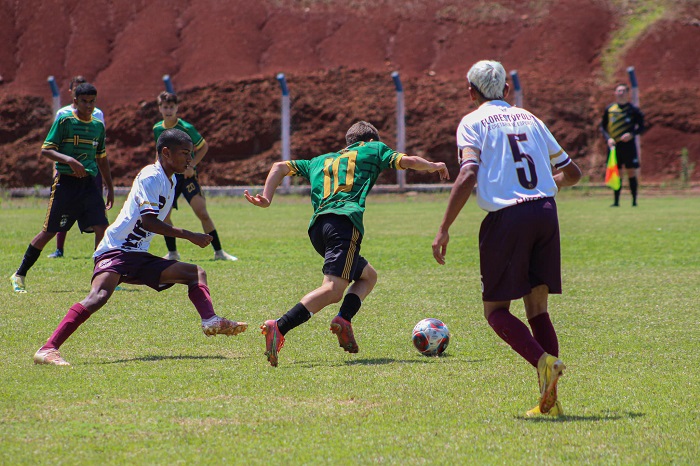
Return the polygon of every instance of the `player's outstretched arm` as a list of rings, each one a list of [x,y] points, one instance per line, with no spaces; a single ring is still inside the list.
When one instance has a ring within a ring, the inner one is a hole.
[[[197,233],[172,226],[158,219],[156,214],[150,214],[148,215],[142,215],[141,220],[143,228],[148,231],[165,236],[180,238],[188,240],[201,248],[203,248],[209,245],[213,239],[209,234]]]
[[[247,190],[244,191],[244,196],[250,203],[259,207],[266,208],[270,206],[276,190],[284,178],[286,176],[291,172],[286,162],[276,162],[272,167],[267,177],[263,191],[264,193],[251,196]]]
[[[399,164],[402,169],[412,169],[418,171],[438,172],[441,180],[449,180],[449,173],[444,162],[431,162],[419,156],[411,156],[405,155],[400,160]]]
[[[475,164],[469,164],[462,167],[458,176],[452,188],[445,213],[442,221],[432,245],[433,254],[435,259],[439,264],[444,265],[446,252],[449,241],[449,229],[468,200],[476,183],[479,165]]]

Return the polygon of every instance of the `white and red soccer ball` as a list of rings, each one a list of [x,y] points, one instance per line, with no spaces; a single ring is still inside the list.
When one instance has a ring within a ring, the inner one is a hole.
[[[450,338],[450,333],[446,325],[438,319],[432,318],[426,318],[417,323],[413,330],[412,336],[413,344],[420,353],[427,356],[438,356],[442,354],[448,346]]]

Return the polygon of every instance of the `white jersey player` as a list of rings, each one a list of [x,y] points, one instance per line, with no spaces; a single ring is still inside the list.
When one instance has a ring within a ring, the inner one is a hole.
[[[141,219],[143,215],[155,214],[160,221],[164,220],[172,205],[175,189],[175,175],[168,177],[159,161],[142,169],[135,179],[128,197],[117,218],[108,228],[93,257],[97,257],[110,250],[135,251],[147,252],[155,233],[144,229]]]
[[[457,142],[460,161],[460,172],[453,186],[443,219],[432,245],[434,257],[439,264],[445,263],[450,227],[469,198],[476,184],[478,205],[488,212],[481,224],[479,235],[481,286],[484,315],[490,326],[511,348],[538,371],[540,397],[538,405],[527,412],[528,416],[542,415],[559,416],[564,413],[557,392],[557,383],[565,368],[559,357],[559,343],[548,312],[548,294],[561,294],[561,270],[559,225],[555,196],[559,188],[576,184],[581,176],[580,170],[563,150],[543,123],[528,111],[511,106],[504,101],[509,90],[503,65],[494,61],[480,61],[473,65],[467,74],[470,98],[479,108],[463,118],[457,131]],[[512,300],[523,298],[527,325],[509,312]],[[553,176],[552,167],[560,171]]]
[[[95,253],[93,274],[90,293],[82,301],[74,303],[49,339],[34,355],[35,364],[70,365],[60,354],[59,348],[86,320],[107,303],[119,283],[147,286],[157,291],[162,291],[176,284],[185,285],[188,290],[188,296],[200,316],[202,330],[206,336],[223,335],[237,335],[247,329],[247,324],[220,317],[215,313],[208,286],[206,273],[200,266],[158,257],[146,252],[154,234],[164,234],[186,239],[202,248],[211,244],[212,236],[174,227],[162,221],[170,208],[174,193],[174,173],[183,173],[190,166],[193,147],[191,138],[184,132],[177,129],[168,129],[162,133],[157,142],[158,161],[142,170],[134,181],[130,194],[116,221],[109,228]]]
[[[463,117],[457,130],[457,140],[460,168],[466,164],[479,164],[477,179],[477,204],[483,209],[491,212],[526,201],[556,196],[558,189],[551,172],[550,166],[560,169],[572,162],[543,122],[526,110],[511,106],[503,100],[492,100],[484,103],[475,111]]]

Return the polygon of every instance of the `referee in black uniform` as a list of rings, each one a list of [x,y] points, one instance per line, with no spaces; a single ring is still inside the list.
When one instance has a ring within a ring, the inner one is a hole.
[[[602,118],[601,130],[609,148],[616,148],[618,169],[626,168],[633,201],[631,206],[637,206],[638,177],[640,164],[635,140],[635,136],[641,134],[644,129],[643,114],[638,108],[631,104],[629,94],[630,88],[624,83],[616,85],[614,94],[616,102],[606,108]],[[613,207],[618,207],[621,188],[614,191],[614,200]]]

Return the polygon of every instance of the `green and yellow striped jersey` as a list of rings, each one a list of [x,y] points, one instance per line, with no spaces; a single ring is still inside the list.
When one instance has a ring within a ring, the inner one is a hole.
[[[93,117],[88,121],[80,120],[75,113],[70,113],[61,116],[55,120],[43,144],[41,149],[50,149],[74,158],[80,162],[91,176],[98,176],[98,167],[95,159],[106,157],[105,142],[105,127],[103,122]],[[58,173],[67,174],[72,174],[73,170],[67,164],[56,162],[55,166]]]
[[[630,103],[624,104],[613,103],[607,107],[604,113],[601,125],[604,134],[606,138],[612,138],[618,142],[622,134],[629,133],[633,135],[641,134],[644,129],[644,120],[643,115],[639,109]]]
[[[311,200],[314,212],[309,225],[309,229],[319,216],[328,213],[348,216],[357,229],[364,235],[363,216],[365,209],[366,198],[382,171],[391,168],[400,169],[400,160],[406,154],[398,153],[380,141],[357,142],[336,153],[328,153],[309,160],[300,160],[288,161],[287,164],[291,171],[290,175],[301,176],[309,180],[311,187]]]

